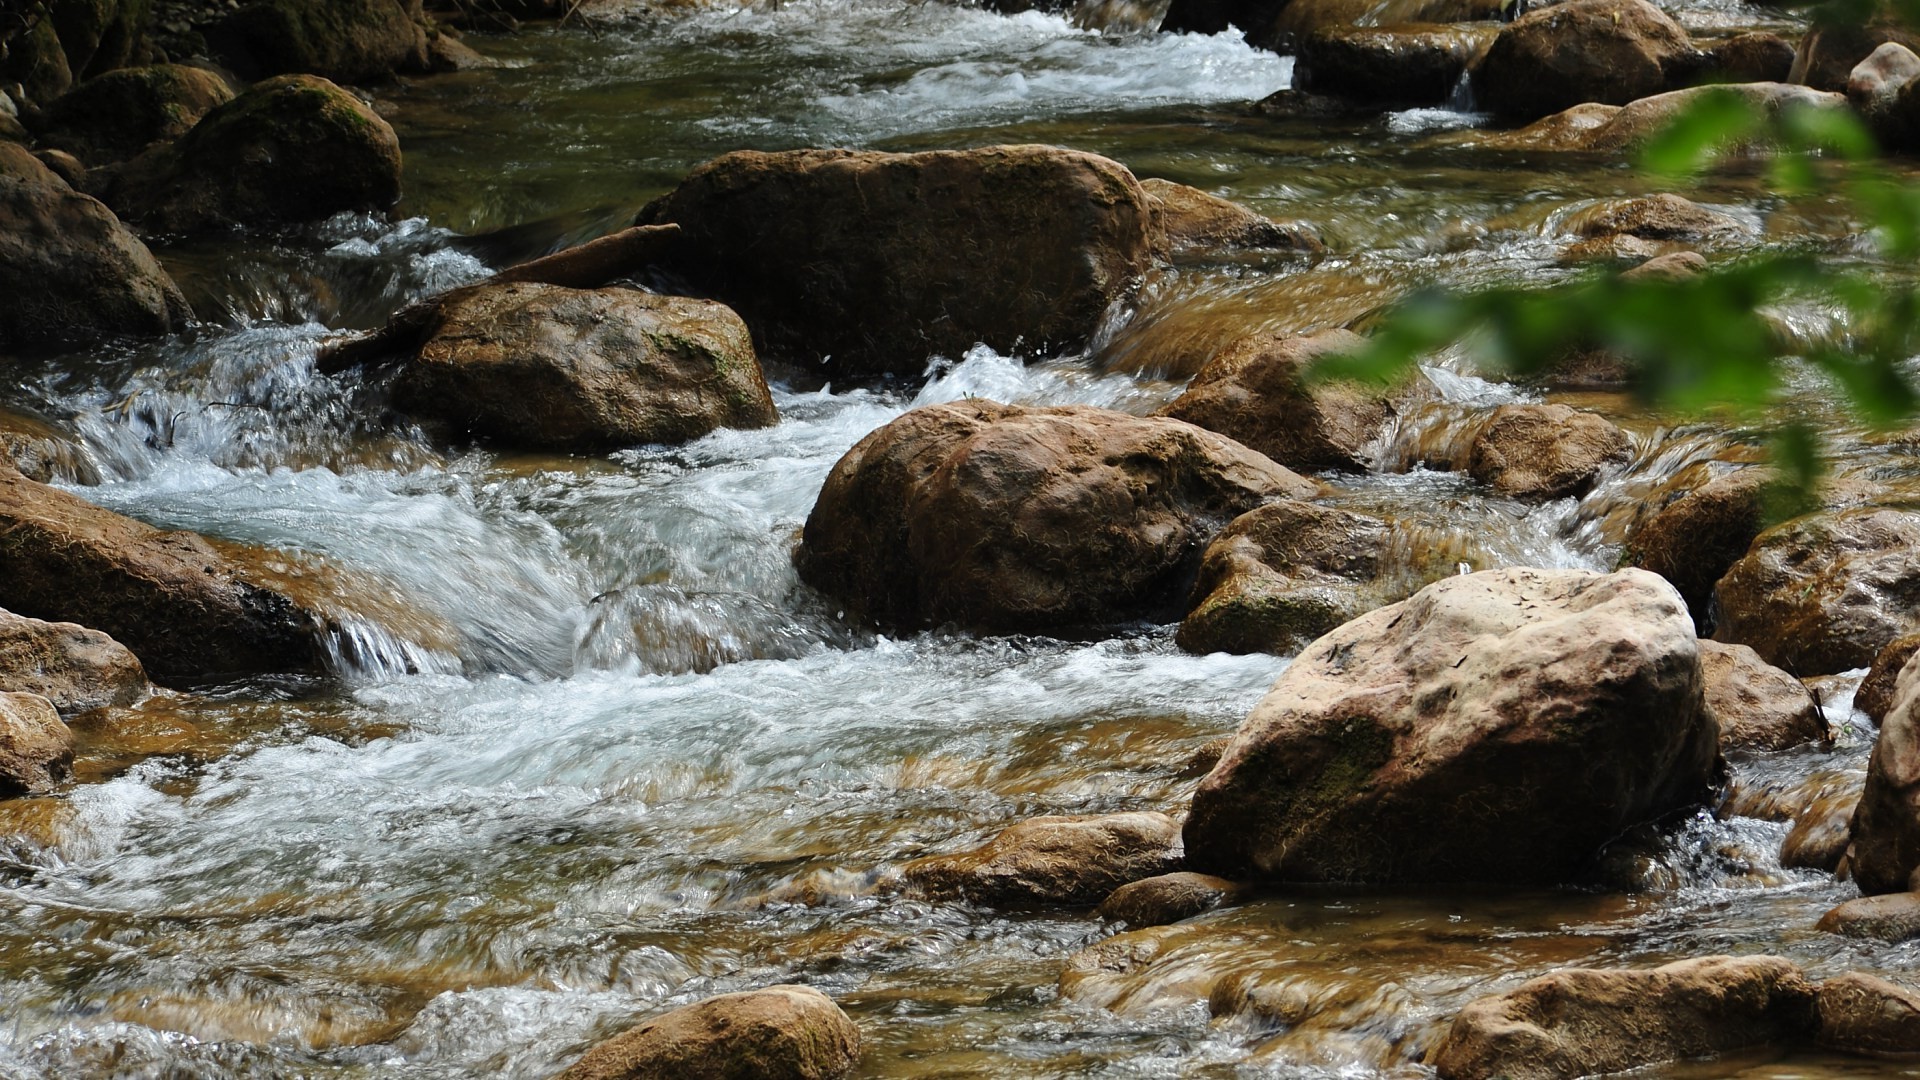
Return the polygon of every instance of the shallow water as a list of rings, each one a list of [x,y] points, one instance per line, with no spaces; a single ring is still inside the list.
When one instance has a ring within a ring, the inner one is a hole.
[[[508,65],[381,90],[408,154],[403,222],[338,221],[303,235],[211,241],[164,252],[210,323],[193,341],[32,363],[8,404],[36,409],[79,433],[95,484],[74,490],[144,520],[318,555],[376,587],[378,602],[349,614],[326,679],[269,679],[160,698],[82,722],[81,782],[59,797],[0,804],[0,1076],[542,1077],[635,1016],[720,991],[802,980],[835,995],[862,1026],[868,1076],[1405,1076],[1462,1002],[1560,965],[1778,951],[1816,971],[1912,972],[1920,947],[1867,946],[1810,930],[1851,887],[1777,865],[1785,821],[1703,814],[1608,862],[1631,891],[1404,894],[1299,892],[1119,939],[1082,912],[994,912],[876,897],[874,878],[909,857],[963,848],[1034,814],[1182,808],[1193,751],[1236,726],[1286,661],[1178,653],[1168,627],[1140,627],[1107,641],[873,635],[797,582],[788,555],[827,470],[860,437],[913,405],[972,396],[1152,411],[1181,386],[1142,357],[1223,322],[1297,332],[1355,322],[1414,284],[1556,279],[1566,217],[1595,200],[1652,189],[1618,163],[1484,156],[1427,142],[1430,132],[1479,120],[1445,111],[1326,122],[1261,117],[1248,104],[1288,84],[1291,62],[1220,37],[1099,34],[1062,19],[885,0],[807,1],[473,41]],[[399,304],[616,225],[704,157],[744,146],[950,147],[1009,141],[1060,141],[1318,225],[1334,250],[1327,258],[1180,271],[1157,278],[1084,357],[937,357],[917,391],[778,385],[779,426],[592,458],[438,448],[386,412],[380,385],[314,374],[314,346],[334,329],[375,325]],[[1582,397],[1633,433],[1634,456],[1583,499],[1527,506],[1432,468],[1478,407],[1539,395],[1481,379],[1462,356],[1428,370],[1439,396],[1380,441],[1375,472],[1330,477],[1332,503],[1392,518],[1402,542],[1470,564],[1610,568],[1643,501],[1722,463],[1753,460],[1754,432],[1652,413],[1621,397]],[[1831,775],[1858,775],[1872,739],[1841,678],[1825,697],[1840,743],[1736,762],[1736,781],[1789,806]],[[1768,195],[1756,177],[1726,174],[1685,193],[1753,221],[1757,238],[1854,252],[1848,222]],[[1916,494],[1913,447],[1849,428],[1810,375],[1787,406],[1834,431],[1839,471],[1898,501]],[[1799,1055],[1661,1074],[1807,1077],[1920,1075],[1918,1068]],[[1713,0],[1681,11],[1697,27],[1756,26],[1773,17]],[[1842,332],[1829,312],[1783,310],[1782,324],[1807,335]],[[1124,946],[1130,961],[1088,976],[1088,960]]]

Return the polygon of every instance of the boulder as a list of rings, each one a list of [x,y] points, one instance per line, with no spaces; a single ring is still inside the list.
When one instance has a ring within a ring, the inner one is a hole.
[[[1127,883],[1114,890],[1096,909],[1096,916],[1136,929],[1170,924],[1191,918],[1235,901],[1247,892],[1243,886],[1223,878],[1188,872],[1174,872]]]
[[[1492,24],[1416,25],[1325,27],[1305,37],[1299,46],[1293,80],[1295,89],[1381,106],[1436,106],[1448,103],[1460,88],[1468,67],[1484,55],[1498,31]]]
[[[1887,643],[1920,627],[1920,516],[1890,508],[1861,507],[1806,515],[1764,531],[1715,586],[1715,602],[1719,616],[1715,640],[1751,645],[1763,659],[1803,678],[1868,666]]]
[[[913,895],[940,900],[960,900],[991,906],[1038,904],[1092,905],[1101,902],[1121,886],[1178,869],[1181,855],[1180,828],[1169,816],[1149,811],[1092,816],[1055,816],[1034,818],[1011,826],[981,848],[956,854],[931,856],[911,861],[899,869],[904,888]]]
[[[1184,393],[1160,413],[1223,434],[1293,469],[1355,469],[1365,466],[1365,450],[1396,414],[1395,395],[1376,387],[1349,382],[1308,380],[1307,369],[1319,358],[1361,347],[1365,339],[1347,330],[1330,330],[1304,337],[1259,333],[1234,339],[1217,350],[1193,378]]]
[[[401,71],[429,71],[428,36],[419,14],[419,0],[254,0],[206,30],[206,41],[226,64],[248,81],[289,74],[306,74],[344,83],[380,82]]]
[[[1746,553],[1763,528],[1766,488],[1772,476],[1767,470],[1748,468],[1714,477],[1698,487],[1688,489],[1644,519],[1629,535],[1623,562],[1655,572],[1669,580],[1685,599],[1701,634],[1712,633],[1715,622],[1712,606],[1714,586]]]
[[[130,159],[156,143],[169,142],[182,136],[210,111],[235,97],[221,76],[201,68],[166,64],[112,71],[84,82],[49,105],[40,135],[43,143],[69,151],[89,165],[96,166]]]
[[[93,484],[100,481],[99,471],[76,438],[37,415],[0,406],[0,470],[11,467],[31,479],[45,483],[59,481]]]
[[[129,706],[145,697],[149,689],[144,669],[131,651],[104,633],[70,623],[57,623],[22,617],[0,609],[0,691],[35,694],[50,701],[64,718],[105,706]]]
[[[316,638],[325,621],[266,569],[253,564],[243,549],[215,544],[195,534],[160,530],[0,469],[0,605],[20,615],[98,628],[134,651],[151,677],[162,682],[211,679],[243,673],[318,670],[322,661]]]
[[[1831,873],[1836,872],[1845,856],[1851,840],[1850,824],[1861,792],[1856,788],[1834,791],[1824,791],[1795,817],[1792,827],[1782,842],[1778,858],[1782,867],[1812,869]]]
[[[47,3],[48,19],[56,33],[73,77],[82,80],[128,65],[143,47],[143,40],[151,23],[151,0],[51,0]]]
[[[1389,600],[1379,579],[1389,545],[1390,529],[1384,521],[1295,500],[1284,500],[1265,505],[1235,519],[1205,550],[1191,606],[1176,636],[1180,647],[1197,655],[1215,652],[1293,655],[1314,639]]]
[[[1508,120],[1533,120],[1585,103],[1624,105],[1671,89],[1698,65],[1698,57],[1687,31],[1648,0],[1570,0],[1521,15],[1502,29],[1471,76],[1476,104]]]
[[[1817,1042],[1823,1047],[1844,1053],[1875,1057],[1909,1059],[1920,1055],[1920,991],[1859,972],[1851,972],[1823,981],[1818,988],[1816,1001],[1819,1023]]]
[[[44,698],[30,693],[0,692],[0,798],[47,793],[70,776],[73,760],[73,735],[51,703]]]
[[[1442,24],[1495,20],[1510,6],[1510,0],[1172,0],[1160,27],[1163,31],[1213,34],[1237,26],[1251,45],[1273,51],[1293,53],[1300,42],[1323,28],[1369,26],[1393,27],[1408,24]]]
[[[675,190],[643,208],[638,224],[678,224],[685,234],[687,258],[675,271],[695,288],[741,312],[764,358],[819,363],[831,377],[920,376],[932,356],[956,357],[979,342],[1003,353],[1075,350],[1086,343],[1109,308],[1151,264],[1155,249],[1152,200],[1124,166],[1094,155],[1045,146],[999,146],[973,150],[902,154],[840,150],[731,153],[696,168]]]
[[[1552,1080],[1624,1071],[1655,1064],[1702,1058],[1810,1038],[1815,1028],[1815,987],[1792,962],[1772,956],[1721,957],[1686,960],[1653,969],[1568,969],[1533,979],[1512,991],[1474,1001],[1457,1016],[1429,1060],[1443,1080]]]
[[[1719,722],[1722,750],[1777,751],[1810,742],[1824,742],[1832,738],[1824,718],[1808,689],[1790,674],[1763,661],[1750,647],[1706,640],[1700,642],[1700,657],[1707,704]]]
[[[75,77],[52,20],[43,18],[37,20],[8,42],[7,54],[0,58],[0,77],[18,87],[17,97],[25,104],[43,104],[52,101],[71,87]]]
[[[1219,435],[1170,418],[1143,418],[1087,407],[1025,408],[974,399],[914,409],[861,440],[833,468],[806,523],[796,562],[803,580],[845,603],[850,613],[887,627],[915,628],[951,622],[995,632],[1063,629],[1143,619],[1176,617],[1191,588],[1205,545],[1232,519],[1273,498],[1313,498],[1318,485]]]
[[[1191,187],[1155,177],[1139,181],[1149,198],[1157,252],[1178,262],[1250,251],[1321,253],[1326,247],[1309,225],[1277,222],[1237,204]]]
[[[1844,19],[1811,27],[1800,39],[1786,82],[1805,85],[1824,91],[1845,91],[1853,71],[1883,44],[1892,43],[1920,53],[1920,34],[1903,26],[1898,18],[1875,18],[1862,23],[1856,19]]]
[[[1545,151],[1620,154],[1636,151],[1707,94],[1731,94],[1747,107],[1772,117],[1790,108],[1839,109],[1848,106],[1844,95],[1781,83],[1750,83],[1730,86],[1700,86],[1657,94],[1620,106],[1591,103],[1581,104],[1516,130],[1458,132],[1436,138],[1438,142],[1501,151]],[[1754,155],[1770,148],[1763,141],[1730,148]]]
[[[541,284],[484,284],[458,289],[435,300],[425,340],[403,362],[393,385],[394,402],[402,409],[492,441],[520,448],[594,450],[648,443],[683,443],[721,427],[758,428],[776,423],[777,414],[744,324],[732,311],[713,301],[657,295],[624,288],[581,290]]]
[[[1889,642],[1876,654],[1867,674],[1856,691],[1853,705],[1878,726],[1893,705],[1897,680],[1909,661],[1920,649],[1920,631],[1902,635]]]
[[[755,991],[720,995],[660,1014],[592,1048],[553,1080],[682,1080],[696,1076],[708,1080],[838,1080],[851,1074],[858,1062],[861,1040],[857,1026],[829,997],[807,986],[778,985]]]
[[[1920,893],[1901,892],[1863,897],[1843,903],[1825,913],[1816,925],[1817,930],[1838,935],[1897,943],[1920,939]]]
[[[1677,195],[1662,193],[1657,195],[1602,202],[1573,215],[1568,222],[1570,232],[1585,238],[1628,236],[1649,240],[1682,240],[1695,241],[1749,231],[1744,223],[1723,213],[1708,209]]]
[[[1495,407],[1472,440],[1466,472],[1499,493],[1519,498],[1551,499],[1582,495],[1589,490],[1605,467],[1627,461],[1632,449],[1625,432],[1602,417],[1558,404],[1512,404]]]
[[[1789,82],[1796,51],[1795,43],[1774,33],[1764,32],[1747,32],[1711,44],[1703,48],[1698,79],[1702,82],[1727,83]]]
[[[399,143],[391,127],[356,97],[322,78],[293,74],[263,81],[207,114],[177,141],[153,148],[125,165],[108,188],[106,198],[127,218],[154,232],[182,234],[241,226],[285,224],[319,220],[344,211],[386,213],[399,199],[401,166]]]
[[[17,143],[0,142],[0,297],[0,353],[82,346],[117,336],[163,335],[183,326],[192,314],[183,295],[149,250],[98,200],[77,192]]]
[[[1331,632],[1293,662],[1247,719],[1213,770],[1200,782],[1185,829],[1189,869],[1230,877],[1301,882],[1564,882],[1582,872],[1602,846],[1627,828],[1702,800],[1720,769],[1717,726],[1704,702],[1696,638],[1679,596],[1657,576],[1635,569],[1604,576],[1585,571],[1510,569],[1447,578]]]
[[[1888,42],[1879,47],[1851,71],[1846,88],[1848,100],[1860,114],[1884,148],[1895,151],[1910,152],[1920,148],[1920,77],[1920,55],[1900,43]]]
[[[1887,713],[1869,760],[1866,781],[1851,822],[1850,870],[1863,895],[1908,892],[1920,887],[1920,668],[1910,664],[1899,681],[1895,706]]]

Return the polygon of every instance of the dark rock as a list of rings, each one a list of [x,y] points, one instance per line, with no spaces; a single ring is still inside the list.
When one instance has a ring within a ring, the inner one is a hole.
[[[1796,51],[1795,43],[1776,34],[1764,32],[1748,32],[1714,43],[1703,51],[1698,81],[1720,83],[1789,82]]]
[[[1845,91],[1855,68],[1885,43],[1894,43],[1920,53],[1920,35],[1901,25],[1897,19],[1877,18],[1863,24],[1854,18],[1811,27],[1801,38],[1786,82],[1805,85],[1824,91]]]
[[[1320,28],[1300,43],[1292,85],[1300,90],[1383,106],[1433,106],[1448,103],[1460,87],[1468,67],[1484,55],[1498,31],[1492,24],[1462,25],[1406,25]]]
[[[1300,42],[1322,28],[1457,23],[1497,19],[1511,6],[1508,0],[1291,0],[1172,0],[1160,29],[1166,31],[1214,34],[1233,26],[1243,30],[1247,41],[1256,47],[1281,52],[1293,52]]]
[[[70,623],[56,623],[23,617],[0,609],[0,691],[35,694],[48,700],[64,718],[101,707],[133,705],[146,696],[149,689],[144,669],[134,654],[108,635]]]
[[[858,1063],[861,1041],[857,1026],[832,1000],[810,986],[780,985],[750,992],[719,995],[658,1015],[590,1050],[553,1080],[804,1080],[839,1080],[850,1075]]]
[[[1895,151],[1909,152],[1920,149],[1920,55],[1900,43],[1884,43],[1851,71],[1846,88],[1848,100],[1860,114],[1884,148]]]
[[[1877,726],[1895,702],[1897,683],[1900,675],[1914,655],[1920,651],[1920,632],[1905,634],[1892,640],[1876,654],[1867,674],[1855,694],[1854,705]]]
[[[915,895],[942,900],[963,900],[984,905],[1065,904],[1096,905],[1122,885],[1177,870],[1181,854],[1179,826],[1163,813],[1135,812],[1109,815],[1040,817],[1016,824],[979,849],[952,855],[931,856],[909,862],[899,870],[906,889]]]
[[[429,71],[428,34],[419,17],[419,0],[254,0],[207,30],[206,39],[222,60],[245,79],[256,80],[279,75],[304,74],[344,83],[377,82],[391,78],[398,71]]]
[[[1920,681],[1903,680],[1896,703],[1887,714],[1869,760],[1866,781],[1851,823],[1851,842],[1848,859],[1853,878],[1864,895],[1908,892],[1920,887]]]
[[[73,757],[73,736],[51,703],[44,698],[30,693],[0,692],[0,798],[46,793],[70,776]]]
[[[1204,874],[1177,872],[1148,878],[1123,885],[1113,891],[1095,912],[1099,917],[1137,929],[1179,922],[1233,902],[1247,891],[1242,886],[1229,880]]]
[[[1648,0],[1573,0],[1528,12],[1502,29],[1473,73],[1472,84],[1477,105],[1508,119],[1533,120],[1585,103],[1622,105],[1673,89],[1677,78],[1692,71],[1698,59],[1687,32]]]
[[[43,142],[69,151],[93,167],[132,158],[156,143],[169,142],[185,134],[210,111],[235,97],[222,78],[211,71],[176,64],[116,70],[83,83],[48,106],[41,135]]]
[[[1658,573],[1672,583],[1686,600],[1700,633],[1711,633],[1715,623],[1710,609],[1715,585],[1747,551],[1763,528],[1766,488],[1772,474],[1762,469],[1744,469],[1717,477],[1682,494],[1643,520],[1630,534],[1623,562]]]
[[[1719,720],[1722,750],[1778,751],[1810,742],[1823,742],[1831,739],[1825,720],[1807,688],[1790,674],[1765,663],[1750,647],[1701,640],[1700,653],[1707,705]]]

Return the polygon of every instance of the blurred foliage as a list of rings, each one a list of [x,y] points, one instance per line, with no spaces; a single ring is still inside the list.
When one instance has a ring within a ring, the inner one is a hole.
[[[1547,288],[1505,287],[1464,295],[1435,290],[1418,293],[1390,308],[1362,352],[1322,360],[1314,376],[1391,382],[1419,361],[1457,344],[1469,350],[1483,368],[1520,379],[1542,374],[1581,351],[1601,349],[1630,365],[1635,393],[1658,407],[1755,421],[1782,401],[1781,391],[1796,360],[1826,375],[1852,413],[1874,427],[1909,423],[1920,409],[1910,361],[1920,350],[1920,292],[1884,273],[1841,266],[1839,261],[1788,249],[1754,254],[1679,280],[1605,272]],[[1664,181],[1683,181],[1728,160],[1768,146],[1765,168],[1773,190],[1784,197],[1823,196],[1843,198],[1866,231],[1865,244],[1888,265],[1920,262],[1920,188],[1894,175],[1862,120],[1849,109],[1798,108],[1769,117],[1730,92],[1708,92],[1641,151],[1639,168]],[[1770,426],[1772,457],[1781,479],[1775,508],[1784,516],[1810,508],[1821,467],[1818,433],[1801,420],[1776,420]],[[1845,333],[1832,340],[1795,340],[1771,313],[1787,303],[1813,303],[1844,314]],[[1864,21],[1858,9],[1817,16]],[[1920,17],[1920,0],[1904,1]]]

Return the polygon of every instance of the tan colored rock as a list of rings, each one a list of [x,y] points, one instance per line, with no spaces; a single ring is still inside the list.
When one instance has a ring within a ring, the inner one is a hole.
[[[1169,418],[1142,418],[1081,406],[1029,409],[975,399],[914,409],[863,439],[834,466],[810,515],[795,559],[802,579],[846,604],[849,612],[884,626],[913,628],[951,622],[992,631],[1027,631],[1177,616],[1193,582],[1205,544],[1232,519],[1273,498],[1313,498],[1319,486],[1224,437]]]
[[[1886,714],[1868,764],[1866,781],[1851,823],[1850,870],[1863,895],[1907,892],[1917,887],[1916,875],[1920,875],[1920,665],[1908,664],[1897,684],[1894,707]]]
[[[656,1016],[594,1047],[553,1080],[787,1080],[839,1080],[850,1075],[858,1063],[861,1041],[858,1028],[832,1000],[809,986],[779,985],[756,991],[720,995]]]
[[[762,357],[820,365],[834,378],[893,373],[917,378],[932,356],[957,357],[979,342],[1005,353],[1073,350],[1085,345],[1113,301],[1133,286],[1155,256],[1151,197],[1122,165],[1090,154],[1044,146],[999,146],[973,150],[902,154],[839,150],[731,153],[696,168],[674,191],[646,206],[636,225],[680,224],[688,258],[676,269],[694,288],[733,307],[748,323]]]
[[[1244,723],[1214,769],[1200,782],[1185,829],[1188,869],[1234,878],[1302,882],[1565,882],[1583,871],[1598,850],[1628,827],[1704,798],[1719,764],[1717,725],[1704,705],[1696,639],[1679,597],[1658,577],[1636,569],[1605,576],[1583,571],[1513,569],[1448,578],[1325,635],[1292,663]]]
[[[980,849],[951,855],[928,856],[905,864],[899,872],[909,893],[933,899],[960,900],[992,906],[1034,904],[1092,905],[1100,902],[1120,886],[1176,870],[1181,856],[1179,826],[1161,813],[1136,812],[1093,816],[1057,816],[1036,818],[1011,826]]]
[[[1901,892],[1859,898],[1841,904],[1825,913],[1816,925],[1817,930],[1849,937],[1872,939],[1893,943],[1920,939],[1920,893]]]
[[[1822,982],[1818,987],[1817,1006],[1819,1018],[1818,1044],[1844,1053],[1876,1057],[1910,1059],[1920,1055],[1920,991],[1859,972],[1850,972]]]
[[[1177,872],[1143,879],[1120,886],[1105,899],[1095,912],[1099,917],[1137,929],[1179,922],[1233,902],[1247,891],[1241,885],[1223,878],[1188,872]]]
[[[1436,138],[1435,142],[1504,151],[1554,151],[1617,154],[1636,151],[1699,101],[1704,94],[1731,94],[1748,107],[1772,118],[1791,108],[1840,109],[1847,105],[1844,95],[1783,83],[1748,83],[1722,87],[1693,87],[1644,97],[1622,106],[1586,102],[1515,130],[1454,133]],[[1751,153],[1769,150],[1771,145],[1761,142],[1730,148]]]
[[[1325,246],[1309,225],[1277,222],[1240,205],[1192,187],[1157,178],[1141,179],[1141,187],[1149,196],[1157,248],[1164,257],[1181,260],[1246,251],[1282,251],[1313,254],[1325,251]]]
[[[73,759],[73,736],[51,703],[37,694],[0,692],[0,798],[46,793],[70,776]]]
[[[1624,563],[1656,572],[1672,583],[1685,598],[1701,634],[1714,630],[1711,608],[1714,586],[1745,554],[1764,526],[1765,490],[1772,474],[1764,469],[1748,468],[1719,476],[1683,493],[1648,516],[1629,534]]]
[[[1531,11],[1504,27],[1472,74],[1475,100],[1481,107],[1509,119],[1532,120],[1584,103],[1622,105],[1672,89],[1699,63],[1687,31],[1647,0],[1573,0]]]
[[[23,617],[0,609],[0,691],[36,694],[50,701],[64,717],[111,705],[132,706],[147,695],[149,688],[144,669],[132,652],[107,635],[72,623],[56,623]]]
[[[1775,957],[1705,957],[1651,969],[1568,969],[1532,980],[1513,991],[1472,1002],[1459,1014],[1429,1060],[1443,1080],[1553,1080],[1624,1071],[1661,1063],[1704,1058],[1807,1038],[1815,1027],[1815,987],[1792,962]]]
[[[1854,706],[1878,726],[1893,705],[1897,681],[1905,667],[1915,654],[1920,652],[1920,631],[1894,638],[1876,654],[1867,674],[1855,693]]]
[[[1832,738],[1824,718],[1807,688],[1790,674],[1763,661],[1751,648],[1706,640],[1700,641],[1700,655],[1707,704],[1719,721],[1722,750],[1776,751],[1807,743],[1828,741]]]
[[[1596,414],[1577,411],[1565,405],[1513,404],[1496,407],[1473,439],[1466,470],[1473,478],[1500,493],[1520,498],[1552,499],[1585,494],[1606,466],[1622,463],[1631,455],[1631,445],[1624,431]]]
[[[1851,841],[1851,820],[1859,802],[1860,790],[1854,789],[1833,792],[1824,792],[1796,817],[1792,828],[1783,840],[1779,855],[1782,867],[1816,869],[1831,873],[1836,871],[1845,857]]]
[[[88,484],[99,483],[99,473],[77,440],[71,435],[38,416],[0,406],[0,469],[10,465],[29,478],[44,483],[58,480]]]
[[[1631,236],[1649,240],[1694,240],[1748,231],[1744,223],[1721,212],[1708,209],[1679,196],[1664,193],[1656,195],[1600,202],[1572,216],[1568,223],[1570,230],[1581,237]]]

